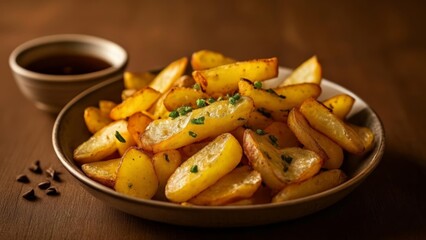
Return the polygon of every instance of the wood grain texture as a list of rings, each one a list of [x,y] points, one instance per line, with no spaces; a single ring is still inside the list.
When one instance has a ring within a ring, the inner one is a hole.
[[[421,1],[259,1],[138,1],[134,0],[116,1],[53,1],[7,0],[0,3],[0,119],[2,134],[0,141],[0,239],[200,239],[285,237],[302,239],[323,238],[356,239],[364,238],[407,239],[426,239],[426,134],[425,87],[426,38],[424,14],[425,4]],[[360,187],[339,203],[316,214],[292,221],[251,228],[227,229],[198,229],[161,224],[136,218],[108,207],[88,194],[61,166],[54,153],[50,139],[55,117],[39,111],[21,94],[12,77],[8,64],[8,56],[17,45],[32,38],[58,33],[83,33],[107,38],[124,46],[130,55],[129,70],[140,71],[161,67],[182,56],[189,56],[194,50],[211,49],[239,59],[246,59],[277,56],[283,66],[294,67],[312,55],[317,54],[323,66],[324,77],[340,84],[356,93],[374,108],[384,123],[387,138],[385,155],[379,167]],[[45,175],[33,175],[27,167],[38,158],[44,168],[51,166],[62,172],[62,182],[54,182],[61,196],[49,197],[41,189],[36,189],[37,201],[31,203],[20,197],[27,189],[46,179]],[[15,182],[15,176],[26,173],[32,181],[27,184]]]

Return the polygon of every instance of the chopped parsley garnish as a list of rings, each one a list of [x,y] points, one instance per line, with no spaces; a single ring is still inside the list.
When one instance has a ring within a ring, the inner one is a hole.
[[[124,143],[126,143],[126,141],[118,131],[116,131],[115,134],[115,136],[119,142]]]
[[[197,173],[198,171],[198,166],[197,165],[193,165],[190,170],[191,173]]]
[[[168,154],[164,154],[164,157],[167,162],[169,162],[169,158]]]
[[[269,135],[269,138],[271,142],[274,146],[278,146],[277,141],[279,140],[273,135]]]
[[[196,118],[191,119],[191,123],[194,124],[195,124],[199,125],[204,124],[205,117],[203,115],[202,117]]]
[[[190,131],[188,133],[191,137],[196,138],[197,136],[198,135],[194,132]]]
[[[179,112],[175,110],[176,111],[172,111],[169,113],[169,117],[171,117],[173,119],[177,118],[179,116]]]
[[[201,90],[201,87],[199,83],[195,83],[193,86],[193,89],[197,90]]]
[[[261,89],[262,87],[262,82],[258,81],[255,81],[254,83],[254,87],[257,89]]]
[[[281,154],[281,159],[287,163],[287,164],[291,164],[291,163],[293,159],[292,157],[288,156],[283,154],[282,156]]]
[[[270,88],[266,90],[268,92],[272,94],[277,95],[277,93],[272,89]]]
[[[240,101],[241,95],[238,93],[237,92],[234,96],[230,97],[229,98],[229,103],[233,105],[235,105],[238,101],[239,99]]]
[[[208,100],[208,101],[210,104],[215,102],[216,100],[212,97],[211,96]]]
[[[204,99],[200,99],[202,98],[198,99],[197,98],[196,103],[197,107],[202,108],[200,107],[205,107],[206,105],[206,100]]]
[[[176,110],[180,115],[181,116],[183,116],[190,112],[192,112],[192,107],[190,106],[184,106],[180,107]]]
[[[261,129],[256,129],[256,133],[259,135],[263,135],[267,133],[263,130]]]

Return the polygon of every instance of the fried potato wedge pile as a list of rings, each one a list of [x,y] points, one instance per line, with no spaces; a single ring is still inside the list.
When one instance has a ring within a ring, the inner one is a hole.
[[[361,155],[374,148],[374,134],[369,128],[352,124],[346,121],[356,99],[343,93],[320,102],[318,98],[321,93],[321,66],[315,56],[304,62],[272,90],[264,87],[263,82],[278,76],[278,59],[274,57],[244,61],[239,61],[220,53],[208,50],[202,50],[192,54],[190,61],[185,57],[173,61],[158,74],[126,72],[124,76],[124,87],[121,104],[101,99],[98,106],[86,106],[83,116],[88,131],[93,135],[74,150],[74,159],[89,178],[120,193],[139,198],[170,202],[187,206],[199,205],[212,206],[233,206],[282,202],[304,197],[331,189],[343,183],[347,178],[341,167],[345,160],[345,154]]]

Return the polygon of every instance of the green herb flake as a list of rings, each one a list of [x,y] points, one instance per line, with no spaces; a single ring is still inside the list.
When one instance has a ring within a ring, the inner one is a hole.
[[[275,95],[279,95],[272,89],[270,88],[266,90],[268,92]]]
[[[205,117],[203,115],[202,117],[196,118],[191,119],[191,123],[194,124],[199,125],[204,124]]]
[[[272,144],[277,147],[279,145],[277,143],[278,139],[273,135],[269,135],[269,138]]]
[[[265,135],[266,133],[264,130],[260,129],[256,129],[256,133],[259,135]]]
[[[291,164],[291,163],[293,159],[292,157],[288,156],[283,154],[282,156],[281,154],[281,159],[287,163],[287,164]]]
[[[215,102],[216,100],[212,97],[211,96],[208,100],[208,101],[210,104]]]
[[[191,173],[197,173],[198,171],[198,166],[197,165],[193,165],[190,170]]]
[[[171,161],[169,159],[169,158],[168,154],[164,154],[164,157],[167,162]]]
[[[197,90],[201,90],[201,87],[199,83],[195,83],[193,86],[193,89]]]
[[[238,93],[237,92],[234,96],[230,97],[229,96],[229,100],[230,104],[235,105],[238,101],[239,100],[241,99],[241,95]]]
[[[255,81],[254,83],[254,87],[257,89],[261,89],[262,87],[262,82],[258,81]]]
[[[115,136],[119,142],[124,143],[126,143],[126,141],[121,134],[117,131],[115,132]]]
[[[206,105],[206,100],[204,99],[197,99],[196,102],[197,107],[202,108],[200,107],[205,107]]]
[[[196,138],[197,136],[198,135],[194,132],[190,131],[188,133],[191,137]]]
[[[177,118],[179,116],[179,112],[175,110],[176,111],[172,111],[169,113],[169,117],[171,117],[173,119]]]
[[[181,116],[183,116],[190,112],[192,112],[192,107],[190,106],[184,106],[180,107],[176,110],[180,115]]]
[[[271,113],[267,112],[266,109],[262,108],[260,108],[256,110],[263,115],[268,118],[271,118]]]

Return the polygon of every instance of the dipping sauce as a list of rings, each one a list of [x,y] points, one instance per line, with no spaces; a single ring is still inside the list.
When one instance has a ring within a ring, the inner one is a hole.
[[[57,75],[73,75],[84,74],[99,71],[111,67],[111,64],[102,59],[96,57],[85,55],[53,55],[38,59],[34,61],[23,67],[31,71],[40,73],[44,74]]]

